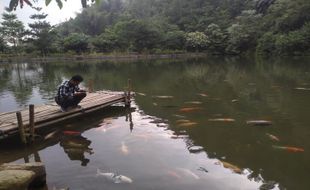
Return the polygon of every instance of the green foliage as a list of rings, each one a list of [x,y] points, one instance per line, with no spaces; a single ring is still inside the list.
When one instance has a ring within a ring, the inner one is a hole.
[[[189,32],[191,33],[187,33],[186,38],[186,46],[188,50],[193,51],[201,51],[206,49],[209,42],[208,38],[207,37],[204,33],[200,32]]]
[[[151,24],[141,20],[137,20],[133,19],[133,20],[121,22],[116,24],[114,28],[114,31],[118,37],[121,48],[124,49],[128,48],[129,50],[141,52],[143,50],[150,50],[154,48],[156,48],[156,46],[160,44],[161,40],[160,32],[152,25]]]
[[[110,30],[106,30],[105,32],[98,36],[93,38],[92,40],[92,44],[94,45],[96,50],[100,52],[109,52],[114,50],[120,48],[120,46],[118,42],[118,38],[114,32]]]
[[[208,50],[213,53],[225,53],[225,48],[227,44],[226,45],[227,38],[227,34],[223,31],[221,29],[217,24],[211,23],[207,28],[205,32],[208,39],[207,46]]]
[[[6,44],[13,47],[14,51],[17,52],[21,46],[22,44],[22,39],[24,35],[24,26],[22,22],[18,20],[16,15],[12,13],[10,13],[4,12],[2,15],[2,21],[0,29],[1,35]]]
[[[4,52],[6,48],[7,48],[4,40],[2,40],[4,39],[0,37],[0,52]]]
[[[277,54],[292,55],[309,54],[310,52],[310,23],[306,23],[300,30],[291,31],[285,34],[285,33],[272,34],[271,32],[266,33],[259,39],[257,48],[257,52],[261,54]]]
[[[258,44],[256,50],[257,53],[260,54],[272,54],[275,50],[275,46],[276,36],[271,32],[267,32],[258,40]]]
[[[82,33],[73,33],[64,39],[63,43],[65,50],[72,50],[76,52],[77,53],[85,52],[88,48],[88,41],[89,37],[86,35]]]
[[[185,32],[184,32],[180,30],[171,30],[173,31],[169,31],[162,37],[164,38],[163,41],[162,45],[164,49],[179,50],[180,50],[184,49],[185,43]]]
[[[77,14],[76,18],[60,24],[56,29],[59,36],[58,44],[73,33],[78,33],[91,36],[93,45],[97,51],[105,52],[114,51],[144,51],[179,50],[202,51],[206,50],[211,53],[222,54],[241,54],[250,51],[255,51],[260,54],[305,54],[309,53],[308,27],[310,19],[310,0],[304,0],[193,0],[189,1],[181,0],[96,0],[96,4],[92,4],[95,0],[80,0],[84,8],[82,12]],[[30,1],[22,0],[10,0],[10,6],[11,10],[24,3]],[[54,0],[61,7],[66,0]],[[45,0],[47,6],[52,0]],[[77,3],[69,1],[65,3]]]
[[[55,31],[53,31],[53,27],[49,24],[51,23],[45,21],[47,14],[42,13],[38,12],[37,14],[34,14],[29,17],[35,22],[28,24],[31,30],[29,31],[28,32],[28,37],[27,42],[32,44],[30,45],[28,44],[28,49],[32,49],[40,51],[42,55],[46,55],[52,48],[56,35]],[[33,48],[29,48],[30,47],[35,47]]]

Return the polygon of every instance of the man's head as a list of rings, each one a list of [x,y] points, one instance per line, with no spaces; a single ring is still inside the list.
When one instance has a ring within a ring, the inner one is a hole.
[[[76,75],[72,76],[72,77],[70,81],[71,83],[75,85],[79,85],[79,83],[83,81],[83,77],[79,75]]]

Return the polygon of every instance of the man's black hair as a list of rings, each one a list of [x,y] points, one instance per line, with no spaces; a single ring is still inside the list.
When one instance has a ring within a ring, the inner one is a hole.
[[[72,76],[71,80],[79,82],[82,82],[83,81],[83,77],[79,75],[76,75]]]

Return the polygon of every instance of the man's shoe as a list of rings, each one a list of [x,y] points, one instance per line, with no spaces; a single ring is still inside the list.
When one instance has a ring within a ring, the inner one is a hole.
[[[61,107],[60,108],[61,112],[66,112],[67,110],[65,108]]]

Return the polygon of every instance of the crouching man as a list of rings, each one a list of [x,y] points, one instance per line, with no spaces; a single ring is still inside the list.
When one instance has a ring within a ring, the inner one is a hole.
[[[62,83],[59,87],[57,92],[57,96],[55,98],[56,103],[60,106],[61,106],[61,111],[66,112],[64,111],[68,111],[71,109],[77,108],[81,108],[82,107],[78,105],[81,101],[82,99],[86,97],[86,91],[84,90],[80,90],[79,85],[83,80],[83,79],[84,78],[79,75],[75,75],[68,81],[66,81]]]

